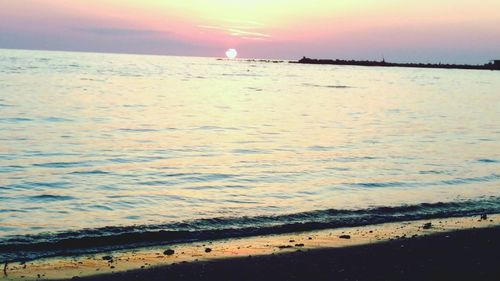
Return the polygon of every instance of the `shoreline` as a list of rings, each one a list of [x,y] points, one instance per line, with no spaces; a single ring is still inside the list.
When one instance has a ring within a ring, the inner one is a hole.
[[[154,274],[149,279],[158,277],[166,271],[170,272],[175,267],[181,266],[186,268],[186,274],[206,263],[217,263],[222,264],[241,263],[240,259],[246,259],[251,256],[253,261],[264,260],[277,256],[301,254],[317,256],[316,252],[363,247],[376,247],[397,242],[420,241],[419,244],[427,245],[426,239],[431,237],[470,231],[477,232],[479,236],[487,234],[492,231],[500,232],[500,214],[494,214],[482,219],[478,216],[472,217],[451,218],[411,221],[355,227],[251,237],[158,246],[78,256],[47,258],[24,263],[16,263],[8,264],[3,280],[15,281],[20,280],[65,280],[73,278],[84,278],[90,280],[141,280],[142,274]],[[285,258],[279,259],[279,263],[287,262]],[[318,254],[327,256],[320,259],[326,259],[330,254]],[[250,268],[253,263],[246,263]],[[291,263],[296,258],[290,258]]]
[[[366,61],[353,60],[313,59],[305,57],[297,61],[290,61],[290,63],[301,64],[331,65],[339,65],[375,67],[393,67],[416,68],[439,69],[453,69],[476,70],[489,70],[491,71],[500,70],[500,62],[495,61],[495,63],[489,63],[482,65],[453,64],[448,64],[418,63],[396,63],[386,62],[385,60],[379,61],[372,61],[364,60]]]
[[[295,280],[406,280],[467,280],[496,281],[500,275],[499,260],[498,254],[500,250],[498,239],[500,235],[500,226],[491,228],[469,229],[431,235],[413,239],[395,240],[379,243],[337,248],[324,248],[253,257],[242,257],[190,263],[186,263],[140,270],[83,278],[73,278],[77,280],[97,281],[168,280],[258,280],[262,281]]]

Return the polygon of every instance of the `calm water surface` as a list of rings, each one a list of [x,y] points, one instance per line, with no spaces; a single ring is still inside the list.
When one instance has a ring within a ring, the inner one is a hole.
[[[0,50],[0,239],[7,244],[17,240],[27,244],[54,239],[55,232],[71,236],[83,229],[97,237],[113,227],[120,227],[120,233],[148,231],[226,227],[276,225],[294,219],[299,223],[314,221],[320,217],[326,221],[340,217],[335,210],[344,210],[347,217],[372,210],[386,210],[390,216],[423,214],[444,215],[485,211],[500,213],[500,73],[487,71],[332,66],[217,60],[213,58],[197,58]]]

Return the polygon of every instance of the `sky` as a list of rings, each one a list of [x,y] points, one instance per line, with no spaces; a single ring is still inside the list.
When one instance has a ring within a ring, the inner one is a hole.
[[[401,62],[485,63],[492,59],[500,59],[500,0],[416,0],[260,0],[242,1],[226,0],[0,0],[0,48],[56,50],[223,57],[226,49],[235,48],[241,58],[298,59],[304,56],[315,58],[365,59]]]

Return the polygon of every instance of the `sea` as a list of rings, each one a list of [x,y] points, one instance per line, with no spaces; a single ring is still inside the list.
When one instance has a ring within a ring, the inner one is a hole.
[[[500,73],[496,71],[319,65],[309,65],[277,61],[140,55],[13,50],[1,49],[0,54],[0,262],[19,261],[58,255],[74,255],[119,249],[217,239],[434,218],[500,213]]]

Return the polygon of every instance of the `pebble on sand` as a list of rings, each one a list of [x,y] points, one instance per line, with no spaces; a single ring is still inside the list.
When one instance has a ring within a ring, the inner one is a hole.
[[[174,254],[176,252],[172,249],[168,249],[163,252],[164,255],[168,255],[169,256]]]
[[[344,239],[349,239],[352,237],[349,235],[340,235],[339,238]]]
[[[210,248],[205,248],[205,252],[208,253],[212,251],[212,249]]]
[[[431,222],[427,222],[429,223],[425,223],[423,226],[423,229],[430,229],[432,227],[432,223]]]

